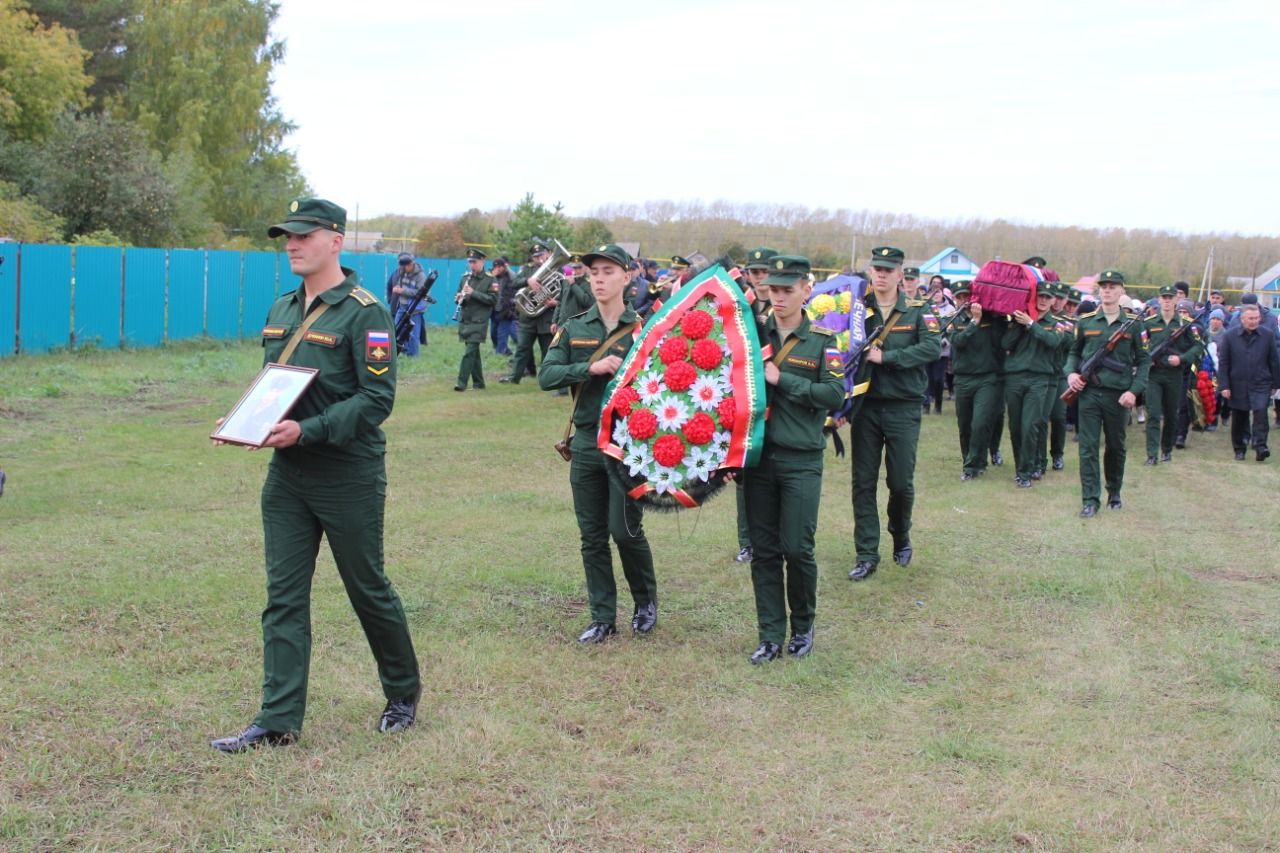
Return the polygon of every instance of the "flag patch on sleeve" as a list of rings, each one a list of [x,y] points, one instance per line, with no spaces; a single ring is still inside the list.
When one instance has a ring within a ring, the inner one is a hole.
[[[366,362],[387,362],[391,360],[391,345],[389,332],[369,330],[366,334]]]

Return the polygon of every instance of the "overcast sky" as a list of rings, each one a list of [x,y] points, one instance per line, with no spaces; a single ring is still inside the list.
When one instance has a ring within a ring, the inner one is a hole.
[[[942,2],[911,0],[856,2],[665,0],[632,3],[397,0],[282,0],[276,33],[287,45],[274,87],[282,112],[299,127],[289,139],[314,190],[367,217],[384,213],[447,215],[512,206],[527,192],[580,216],[599,205],[664,199],[799,204],[812,208],[875,209],[943,219],[974,216],[1034,223],[1275,234],[1280,231],[1280,3],[1249,0]]]

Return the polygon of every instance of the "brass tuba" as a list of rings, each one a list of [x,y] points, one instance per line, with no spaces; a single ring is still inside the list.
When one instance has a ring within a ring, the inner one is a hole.
[[[550,307],[547,303],[552,300],[558,300],[565,284],[565,277],[561,270],[570,257],[570,253],[558,240],[552,239],[551,256],[528,278],[536,278],[540,286],[537,291],[527,286],[517,291],[513,300],[518,311],[524,316],[530,318],[537,317]]]

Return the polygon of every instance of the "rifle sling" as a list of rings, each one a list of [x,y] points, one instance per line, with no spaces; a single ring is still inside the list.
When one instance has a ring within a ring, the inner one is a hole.
[[[319,307],[311,312],[291,337],[281,355],[278,363],[286,365],[305,334],[324,312],[330,307],[330,303],[322,301]]]

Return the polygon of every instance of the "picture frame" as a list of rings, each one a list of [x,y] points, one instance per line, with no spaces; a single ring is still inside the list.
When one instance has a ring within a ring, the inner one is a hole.
[[[319,373],[316,369],[271,363],[267,363],[210,437],[217,441],[254,447],[262,447],[274,426],[285,418]]]

